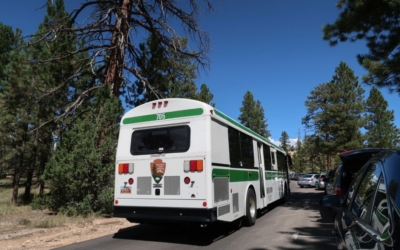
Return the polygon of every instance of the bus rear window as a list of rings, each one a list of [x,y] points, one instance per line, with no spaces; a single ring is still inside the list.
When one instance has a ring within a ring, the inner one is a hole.
[[[186,125],[180,126],[149,129],[137,130],[132,133],[131,144],[131,154],[134,155],[152,154],[161,153],[172,153],[185,152],[189,149],[190,143],[190,127]]]

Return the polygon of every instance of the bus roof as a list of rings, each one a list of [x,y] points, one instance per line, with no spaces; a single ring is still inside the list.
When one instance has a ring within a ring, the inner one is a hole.
[[[276,145],[266,138],[246,127],[210,105],[196,100],[180,98],[167,98],[149,102],[132,109],[123,116],[121,120],[120,126],[126,126],[124,125],[150,122],[178,118],[203,115],[210,116],[215,114],[214,118],[218,117],[217,119],[226,123],[229,123],[241,129],[262,141],[285,153],[286,153],[283,149]]]

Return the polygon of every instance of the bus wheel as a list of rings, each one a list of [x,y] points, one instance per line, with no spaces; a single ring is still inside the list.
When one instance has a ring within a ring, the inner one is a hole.
[[[252,226],[255,224],[257,216],[257,210],[256,197],[253,189],[249,188],[247,192],[246,203],[246,214],[244,218],[244,224],[247,226]]]

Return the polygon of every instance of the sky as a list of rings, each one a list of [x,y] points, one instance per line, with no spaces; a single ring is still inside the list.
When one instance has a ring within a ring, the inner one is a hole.
[[[200,70],[196,85],[207,84],[214,96],[213,102],[216,103],[216,108],[237,121],[244,96],[248,90],[252,93],[255,100],[259,100],[263,106],[272,141],[277,142],[281,136],[282,132],[286,130],[293,143],[299,136],[303,138],[306,131],[300,120],[307,114],[305,102],[313,89],[320,84],[331,81],[337,67],[342,60],[355,72],[361,84],[361,76],[367,73],[357,62],[356,55],[368,52],[364,41],[341,43],[334,47],[322,39],[322,25],[335,22],[339,12],[335,5],[337,0],[249,0],[245,1],[233,0],[213,1],[215,12],[202,11],[200,18],[200,28],[208,33],[211,40],[211,45],[209,54],[210,64],[208,70]],[[46,9],[39,9],[45,4],[45,0],[0,1],[0,22],[13,27],[22,29],[23,34],[34,33],[42,20]],[[397,93],[390,94],[387,88],[379,89],[389,105],[388,110],[394,110],[395,124],[400,129],[400,97]],[[65,0],[67,11],[80,7],[81,0]],[[371,87],[362,83],[361,85],[365,90],[364,95],[367,99]]]

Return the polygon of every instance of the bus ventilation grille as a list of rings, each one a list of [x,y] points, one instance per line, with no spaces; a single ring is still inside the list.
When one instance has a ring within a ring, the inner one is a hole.
[[[229,178],[225,177],[223,178],[214,178],[214,202],[216,203],[221,201],[225,201],[229,200]]]
[[[228,214],[230,211],[230,205],[228,205],[230,204],[218,207],[218,217],[224,215],[224,214]]]
[[[232,201],[233,213],[235,213],[239,211],[238,193],[234,193],[232,196]]]
[[[152,191],[151,184],[151,177],[138,177],[137,180],[137,195],[151,195],[151,189]]]
[[[165,195],[180,195],[180,176],[165,176],[164,179],[164,183],[165,187],[164,192]]]

